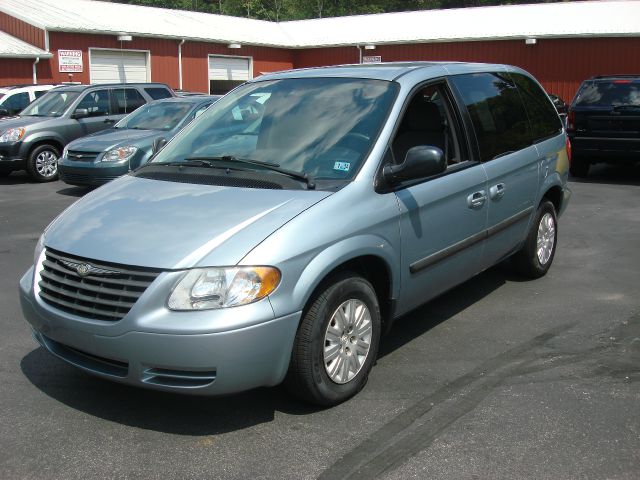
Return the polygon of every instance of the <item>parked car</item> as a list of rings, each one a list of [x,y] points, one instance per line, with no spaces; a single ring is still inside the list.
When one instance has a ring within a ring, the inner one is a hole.
[[[531,279],[545,275],[552,263],[557,245],[557,219],[569,201],[566,137],[556,110],[538,83],[522,69],[500,65],[425,62],[333,67],[267,74],[251,80],[223,97],[182,130],[144,166],[84,196],[49,225],[36,245],[34,264],[20,280],[21,307],[37,339],[48,351],[75,366],[106,379],[160,390],[198,394],[225,394],[284,382],[292,393],[315,404],[334,405],[361,391],[376,359],[381,334],[398,317],[509,256],[520,272]]]
[[[610,76],[597,76],[584,81],[581,85],[570,107],[567,122],[567,132],[571,142],[573,157],[570,174],[577,177],[586,177],[592,164],[603,162],[613,163],[628,162],[636,162],[640,156],[640,75],[614,75]]]
[[[58,163],[60,180],[73,185],[101,185],[120,176],[145,163],[152,156],[154,144],[162,139],[169,140],[182,128],[212,104],[220,96],[194,96],[169,98],[152,102],[139,108],[124,118],[112,128],[75,140],[66,146]]]
[[[55,87],[55,85],[23,85],[10,86],[0,87],[0,118],[15,116],[36,99]]]
[[[57,161],[66,145],[77,138],[109,128],[130,112],[161,95],[174,96],[173,91],[163,84],[146,83],[140,84],[79,85],[58,87],[51,90],[24,109],[17,117],[0,121],[0,175],[6,175],[16,170],[26,170],[33,179],[39,182],[53,181],[57,178]]]

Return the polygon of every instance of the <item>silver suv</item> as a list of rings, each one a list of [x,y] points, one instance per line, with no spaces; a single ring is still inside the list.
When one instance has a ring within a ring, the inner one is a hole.
[[[21,306],[38,342],[53,354],[86,371],[111,380],[168,391],[219,395],[284,382],[293,394],[314,403],[333,406],[362,390],[377,355],[381,335],[397,317],[510,256],[525,277],[538,278],[550,269],[557,246],[557,219],[569,201],[566,136],[553,104],[535,80],[524,71],[510,66],[455,63],[401,63],[298,70],[261,76],[227,94],[173,138],[146,165],[85,196],[56,219],[44,232],[34,254],[34,265],[20,281]]]

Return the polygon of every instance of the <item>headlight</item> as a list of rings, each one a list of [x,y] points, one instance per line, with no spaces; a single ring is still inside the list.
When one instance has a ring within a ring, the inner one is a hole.
[[[168,306],[171,310],[192,310],[215,309],[244,305],[262,299],[274,291],[281,279],[280,271],[272,267],[230,267],[226,268],[218,268],[196,269],[190,270],[178,283],[169,297]]]
[[[18,128],[10,128],[0,135],[0,143],[16,142],[20,140],[24,136],[25,132],[25,128],[20,127]]]
[[[106,162],[113,162],[129,160],[134,156],[137,151],[137,147],[131,146],[123,146],[125,147],[120,147],[107,151],[103,156],[101,161]]]
[[[62,157],[60,158],[66,158],[64,159],[68,158],[68,146],[65,146],[63,150]]]

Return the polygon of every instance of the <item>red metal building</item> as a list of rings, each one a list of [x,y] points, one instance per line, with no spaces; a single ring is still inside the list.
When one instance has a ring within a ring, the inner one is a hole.
[[[66,82],[98,83],[108,81],[155,81],[192,91],[220,92],[262,73],[286,69],[371,61],[435,60],[503,63],[520,66],[535,75],[547,90],[570,100],[582,80],[596,74],[640,73],[640,1],[586,2],[530,5],[400,13],[276,23],[222,16],[83,0],[30,0],[26,9],[24,0],[0,0],[0,31],[33,47],[28,55],[12,55],[0,48],[0,85],[32,82],[35,74],[38,83]]]

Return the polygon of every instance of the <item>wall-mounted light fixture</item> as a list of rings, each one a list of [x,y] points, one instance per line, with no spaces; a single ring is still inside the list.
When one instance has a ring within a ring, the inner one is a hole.
[[[365,45],[364,48],[366,50],[375,50],[376,48],[376,46],[374,45]]]
[[[242,47],[241,44],[237,43],[231,43],[226,46],[230,49],[240,49]]]
[[[117,40],[121,42],[128,41],[132,41],[132,36],[128,34],[120,34],[117,36]]]
[[[537,39],[535,38],[526,38],[525,40],[525,44],[528,45],[533,45],[537,44]]]

